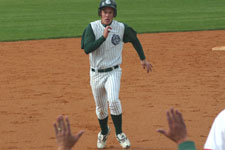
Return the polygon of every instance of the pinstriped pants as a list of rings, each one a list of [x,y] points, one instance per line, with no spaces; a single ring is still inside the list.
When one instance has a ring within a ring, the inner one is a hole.
[[[119,115],[122,113],[122,109],[119,97],[120,87],[120,85],[122,70],[119,66],[119,68],[113,70],[109,72],[105,72],[101,73],[90,71],[90,83],[92,90],[92,91],[96,106],[96,112],[98,119],[105,119],[108,115],[108,106],[110,110],[110,113],[113,115]]]

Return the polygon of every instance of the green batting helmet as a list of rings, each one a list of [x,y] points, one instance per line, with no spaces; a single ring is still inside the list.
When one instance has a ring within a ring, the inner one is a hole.
[[[98,14],[100,17],[101,13],[101,10],[105,7],[110,7],[114,9],[114,17],[116,17],[117,13],[117,5],[115,1],[116,0],[101,0],[98,10]]]

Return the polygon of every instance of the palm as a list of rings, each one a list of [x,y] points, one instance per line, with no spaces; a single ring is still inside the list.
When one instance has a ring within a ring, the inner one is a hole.
[[[59,116],[57,122],[58,120],[58,125],[56,124],[54,124],[56,136],[57,142],[60,150],[64,150],[71,149],[76,143],[82,135],[84,132],[85,131],[81,131],[75,135],[72,135],[70,128],[70,124],[68,118],[66,118],[66,123],[64,122],[64,118],[61,116]]]
[[[172,140],[177,143],[181,143],[179,142],[186,140],[187,134],[186,126],[182,117],[181,113],[177,111],[175,111],[172,109],[168,112],[167,113],[167,117],[169,128],[170,129],[166,132],[165,130],[161,129],[158,130],[158,132],[159,132]]]

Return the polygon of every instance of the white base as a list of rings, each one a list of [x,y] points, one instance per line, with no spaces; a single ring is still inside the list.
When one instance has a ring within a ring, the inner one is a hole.
[[[221,46],[217,47],[214,47],[213,46],[212,51],[225,51],[225,46]]]

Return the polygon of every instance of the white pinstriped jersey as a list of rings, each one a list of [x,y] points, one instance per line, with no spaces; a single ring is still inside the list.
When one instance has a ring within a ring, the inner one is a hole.
[[[111,67],[116,65],[120,65],[122,62],[122,51],[124,43],[123,42],[123,37],[125,28],[124,24],[117,21],[113,20],[110,26],[112,29],[112,31],[110,31],[108,36],[106,40],[101,44],[101,46],[91,53],[89,54],[90,64],[91,68],[98,69],[102,69]],[[91,22],[91,26],[94,34],[95,35],[95,39],[99,39],[103,34],[105,27],[101,24],[101,20],[96,20],[98,21]]]

